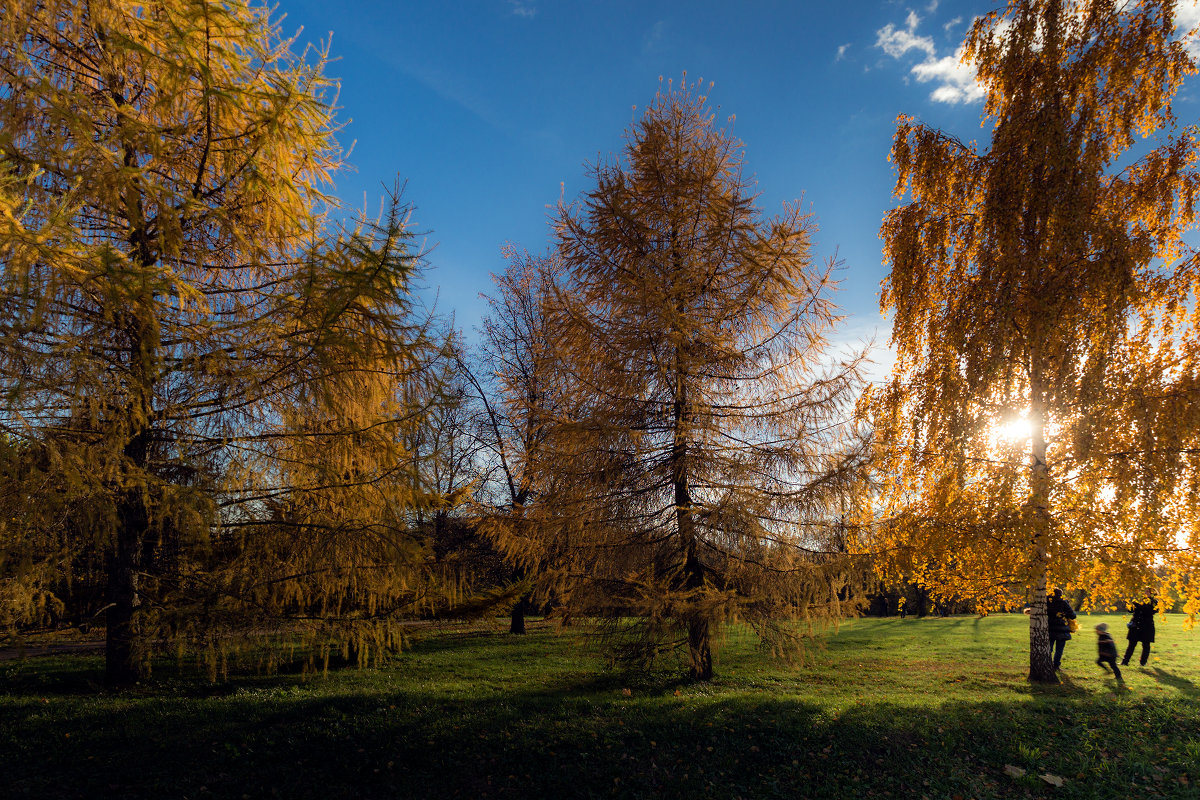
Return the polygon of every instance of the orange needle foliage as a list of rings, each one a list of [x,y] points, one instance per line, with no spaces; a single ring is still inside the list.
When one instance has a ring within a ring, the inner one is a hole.
[[[749,622],[771,643],[782,644],[802,628],[782,620],[838,617],[857,580],[837,520],[862,478],[862,448],[849,419],[860,382],[858,358],[833,359],[827,337],[839,319],[830,298],[832,264],[817,266],[811,256],[813,221],[794,203],[769,220],[756,209],[752,183],[742,176],[741,144],[715,125],[705,97],[687,85],[660,94],[629,131],[623,159],[594,167],[596,186],[573,205],[559,208],[556,230],[562,269],[552,305],[556,355],[566,376],[565,418],[548,444],[561,474],[559,514],[571,516],[560,537],[578,587],[571,597],[610,617],[632,656],[650,658],[663,651],[686,649],[692,677],[707,681],[713,674],[712,640],[731,619]]]
[[[390,613],[419,597],[415,545],[399,532],[409,495],[398,478],[409,465],[398,441],[398,384],[419,372],[421,333],[410,326],[407,284],[418,259],[400,206],[378,226],[338,232],[325,218],[326,188],[341,159],[331,105],[335,88],[324,76],[322,54],[295,53],[265,10],[239,1],[164,0],[160,2],[10,0],[0,15],[0,393],[0,428],[27,460],[9,475],[41,474],[46,480],[5,483],[11,513],[0,524],[0,624],[27,622],[46,606],[45,591],[65,591],[87,570],[100,571],[108,640],[108,680],[123,685],[142,675],[154,644],[171,638],[231,642],[215,633],[225,624],[261,632],[265,616],[291,615],[319,635],[340,624],[359,657],[396,642]]]

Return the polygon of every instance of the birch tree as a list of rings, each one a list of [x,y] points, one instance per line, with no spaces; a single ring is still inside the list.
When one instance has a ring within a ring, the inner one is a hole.
[[[1196,267],[1181,249],[1181,235],[1195,221],[1195,127],[1179,128],[1172,114],[1172,97],[1193,65],[1176,36],[1172,1],[1115,2],[1111,0],[1013,0],[1006,11],[977,19],[966,40],[964,59],[973,64],[987,93],[983,123],[990,127],[990,147],[985,150],[904,116],[900,119],[890,157],[898,172],[896,196],[907,201],[886,216],[881,233],[890,273],[883,284],[882,309],[893,314],[897,362],[891,381],[874,396],[881,473],[889,486],[885,512],[891,517],[875,543],[894,571],[989,608],[1030,599],[1030,679],[1055,682],[1047,637],[1046,586],[1084,586],[1100,597],[1133,596],[1180,555],[1179,479],[1191,470],[1181,449],[1196,428],[1194,408],[1166,425],[1138,426],[1133,420],[1154,417],[1184,371],[1164,358],[1183,337],[1180,326]],[[1173,455],[1118,464],[1119,451],[1147,453],[1129,439],[1173,433]],[[1153,135],[1152,147],[1134,150],[1138,138]]]
[[[779,621],[839,616],[853,604],[853,570],[838,539],[837,517],[857,485],[861,452],[848,420],[859,382],[859,361],[833,359],[827,338],[839,320],[832,299],[832,264],[816,265],[812,253],[813,219],[795,203],[768,219],[757,209],[753,182],[742,174],[742,145],[718,124],[701,88],[683,84],[660,91],[627,133],[622,157],[592,166],[593,187],[574,204],[561,206],[554,224],[563,272],[555,303],[552,341],[568,378],[571,416],[555,427],[553,465],[568,471],[562,513],[575,523],[569,553],[587,606],[611,617],[628,653],[644,659],[683,647],[693,679],[708,680],[713,676],[713,640],[724,623],[744,619],[775,646],[808,629]],[[630,628],[621,619],[633,615],[639,622]]]
[[[88,525],[70,529],[65,549],[97,548],[107,571],[107,679],[118,686],[143,675],[152,643],[168,635],[203,637],[218,610],[262,628],[263,615],[286,613],[325,628],[347,622],[359,644],[386,645],[396,634],[390,615],[415,597],[419,559],[385,511],[408,501],[394,477],[408,466],[395,425],[411,415],[398,401],[400,383],[417,375],[425,358],[420,326],[411,324],[407,282],[420,264],[399,199],[377,223],[339,230],[328,220],[330,178],[341,160],[323,51],[296,50],[264,9],[236,0],[165,0],[161,2],[12,0],[0,17],[0,387],[5,403],[0,421],[8,437],[42,448],[42,460],[67,481],[73,499],[89,499]],[[9,528],[0,543],[6,551],[19,545]],[[190,610],[184,617],[165,614],[172,607]]]

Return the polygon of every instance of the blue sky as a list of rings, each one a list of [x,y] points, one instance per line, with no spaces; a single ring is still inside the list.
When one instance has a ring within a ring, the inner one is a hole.
[[[968,139],[987,137],[980,127],[981,102],[970,71],[956,65],[955,53],[972,18],[1000,5],[976,0],[928,0],[914,4],[881,0],[845,0],[839,3],[755,0],[679,2],[624,0],[281,0],[285,33],[303,26],[302,41],[318,41],[333,33],[329,74],[341,80],[339,119],[354,171],[340,175],[335,192],[350,206],[377,210],[384,184],[407,180],[406,198],[417,207],[413,218],[433,246],[426,281],[442,312],[454,312],[458,326],[470,334],[484,311],[478,294],[491,291],[490,273],[503,269],[502,247],[507,241],[538,253],[549,245],[548,213],[562,195],[569,201],[590,188],[585,164],[621,150],[623,133],[655,93],[660,77],[714,82],[710,97],[721,117],[736,116],[732,131],[744,143],[746,170],[757,178],[761,209],[773,215],[783,202],[802,198],[820,224],[817,256],[842,260],[840,303],[847,315],[843,336],[853,339],[879,331],[879,344],[886,344],[887,330],[877,308],[879,284],[884,275],[877,230],[892,201],[894,177],[887,160],[897,115],[905,112]],[[1198,104],[1187,100],[1176,111],[1196,119]]]

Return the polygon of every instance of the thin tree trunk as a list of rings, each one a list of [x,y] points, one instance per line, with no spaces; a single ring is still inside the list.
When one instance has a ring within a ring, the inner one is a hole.
[[[525,593],[513,606],[510,615],[510,634],[527,634],[525,618],[531,605],[531,593]],[[528,575],[528,570],[520,565],[513,570],[513,582],[519,582],[525,580]]]
[[[1033,594],[1030,618],[1029,681],[1043,683],[1059,683],[1052,661],[1048,631],[1047,600],[1048,545],[1051,525],[1049,468],[1046,460],[1047,446],[1045,436],[1046,414],[1040,373],[1035,365],[1031,375],[1031,465],[1029,507],[1029,517],[1032,528],[1031,557],[1033,572]]]
[[[711,624],[704,611],[697,606],[697,594],[703,589],[705,576],[703,565],[699,557],[690,489],[690,479],[687,462],[688,454],[687,436],[689,424],[687,385],[682,370],[678,370],[674,411],[675,436],[672,451],[672,477],[678,532],[684,553],[684,566],[683,587],[692,606],[684,620],[687,627],[690,668],[689,675],[692,680],[707,681],[713,679],[713,669],[710,638]]]
[[[510,634],[524,635],[527,631],[525,618],[531,604],[531,593],[526,593],[514,605],[510,614]],[[526,487],[522,487],[521,491],[515,496],[512,505],[513,510],[518,513],[518,524],[523,530],[527,524],[524,514],[524,505],[527,499],[529,492]],[[529,574],[529,570],[525,566],[519,565],[514,568],[513,581],[517,582],[525,580]]]
[[[691,622],[688,630],[690,665],[690,678],[699,681],[710,681],[713,677],[713,666],[710,642],[710,624],[707,618],[698,617]]]

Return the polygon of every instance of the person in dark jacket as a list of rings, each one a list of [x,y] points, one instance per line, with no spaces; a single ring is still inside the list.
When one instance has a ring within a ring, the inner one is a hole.
[[[1152,596],[1148,596],[1147,601],[1135,604],[1132,610],[1132,618],[1128,625],[1128,645],[1122,661],[1122,665],[1128,665],[1136,646],[1140,642],[1142,646],[1140,661],[1140,666],[1147,666],[1150,654],[1150,644],[1155,641],[1155,624],[1154,620],[1156,605]]]
[[[1096,663],[1107,670],[1110,665],[1117,681],[1123,681],[1122,676],[1116,661],[1117,657],[1117,648],[1114,640],[1108,632],[1108,627],[1106,623],[1100,623],[1094,627],[1098,635],[1098,652],[1099,656]]]
[[[1053,666],[1057,670],[1060,666],[1065,643],[1072,638],[1070,630],[1069,620],[1076,619],[1076,613],[1063,597],[1061,589],[1056,588],[1048,602],[1047,609],[1050,642],[1051,642]]]

